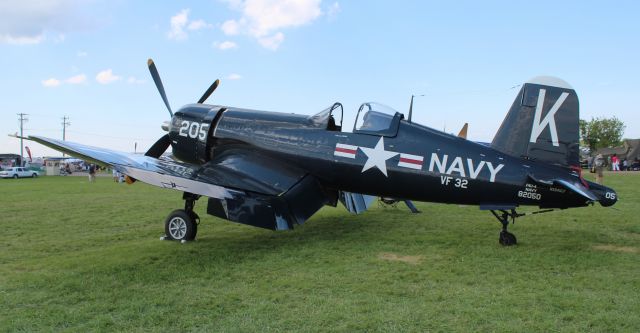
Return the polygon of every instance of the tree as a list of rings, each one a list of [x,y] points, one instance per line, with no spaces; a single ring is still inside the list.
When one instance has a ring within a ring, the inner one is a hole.
[[[584,145],[588,146],[591,150],[593,152],[599,148],[619,146],[625,129],[626,127],[623,122],[614,116],[611,118],[592,118],[589,122],[582,119],[579,121],[580,133],[581,139]]]

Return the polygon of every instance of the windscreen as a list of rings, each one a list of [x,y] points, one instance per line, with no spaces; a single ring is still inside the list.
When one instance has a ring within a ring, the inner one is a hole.
[[[360,106],[354,128],[354,131],[369,132],[381,132],[388,131],[392,125],[394,117],[399,112],[394,109],[380,103],[367,102],[369,103],[364,103]]]

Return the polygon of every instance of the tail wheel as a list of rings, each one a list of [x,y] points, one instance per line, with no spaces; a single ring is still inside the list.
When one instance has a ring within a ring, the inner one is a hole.
[[[197,226],[196,221],[197,215],[188,213],[184,210],[180,209],[172,212],[165,221],[165,234],[168,239],[182,241],[189,241],[194,240],[197,232]]]

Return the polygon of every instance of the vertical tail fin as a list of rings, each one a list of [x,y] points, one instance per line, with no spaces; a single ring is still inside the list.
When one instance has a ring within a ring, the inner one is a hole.
[[[536,77],[523,85],[520,91],[491,144],[493,148],[509,155],[547,162],[553,164],[566,167],[579,165],[579,101],[576,93],[570,85],[563,80],[551,77]]]

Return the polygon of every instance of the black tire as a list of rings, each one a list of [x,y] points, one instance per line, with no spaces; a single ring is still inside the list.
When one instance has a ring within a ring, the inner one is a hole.
[[[18,175],[16,174],[14,174],[13,177],[13,179],[18,179]]]
[[[189,241],[194,240],[197,232],[197,225],[192,215],[187,213],[185,210],[180,209],[172,211],[165,221],[165,234],[168,239],[182,241]]]
[[[504,246],[510,246],[515,245],[517,244],[517,240],[515,235],[511,233],[505,231],[501,231],[499,239],[499,243]]]
[[[384,197],[380,197],[381,202],[388,205],[393,205],[397,203],[399,201],[392,198]]]
[[[33,173],[32,176],[32,178],[37,178],[38,177],[37,173]]]

